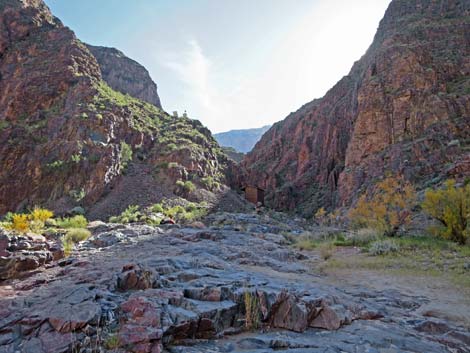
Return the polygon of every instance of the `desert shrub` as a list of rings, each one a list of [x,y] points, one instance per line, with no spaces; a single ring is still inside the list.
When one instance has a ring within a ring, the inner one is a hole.
[[[190,181],[186,181],[184,184],[184,190],[189,193],[194,192],[196,189],[195,185]]]
[[[349,217],[354,225],[359,228],[361,227],[372,228],[385,235],[390,236],[394,236],[402,226],[409,224],[411,220],[411,212],[416,202],[416,193],[412,185],[401,177],[389,177],[376,184],[374,188],[360,197],[356,205],[349,213]]]
[[[21,233],[25,233],[30,229],[29,224],[29,216],[25,214],[15,214],[12,216],[11,229]]]
[[[181,180],[179,180],[175,182],[176,188],[175,192],[179,194],[189,194],[195,191],[196,189],[195,185],[190,181],[186,181],[184,182]]]
[[[13,220],[13,216],[16,214],[12,212],[7,212],[3,217],[3,221],[6,222],[11,223]]]
[[[423,210],[440,223],[438,227],[433,229],[433,233],[446,239],[454,241],[460,244],[465,244],[470,237],[470,184],[458,188],[454,180],[450,180],[445,183],[444,188],[436,190],[427,190],[422,205]]]
[[[244,295],[245,313],[245,327],[249,330],[255,330],[259,328],[260,324],[260,318],[261,308],[260,304],[259,299],[256,292],[246,291]]]
[[[133,154],[133,152],[131,146],[126,143],[127,142],[121,141],[120,147],[121,147],[120,151],[121,161],[121,166],[122,166],[121,170],[123,170],[127,168],[128,163],[132,160]]]
[[[345,241],[345,245],[356,246],[360,247],[365,246],[375,241],[379,240],[380,237],[376,230],[369,228],[363,228],[354,232],[349,235],[348,236]]]
[[[69,239],[74,243],[78,243],[86,240],[91,236],[91,232],[89,230],[81,228],[72,228],[67,231],[66,236]]]
[[[109,221],[112,223],[120,223],[124,224],[138,222],[142,216],[142,214],[140,211],[140,207],[137,205],[130,205],[126,208],[127,209],[120,214],[122,215],[110,217]]]
[[[385,255],[393,253],[397,253],[399,251],[399,247],[395,242],[388,239],[384,240],[380,240],[373,243],[371,245],[369,249],[369,253],[374,256]]]
[[[75,202],[79,202],[85,198],[86,194],[85,189],[83,188],[75,190],[71,190],[69,191],[69,195]]]
[[[80,242],[87,240],[91,235],[90,231],[86,229],[80,228],[72,228],[67,231],[67,232],[63,238],[62,237],[62,242],[64,250],[65,256],[69,256],[73,249],[74,245]]]
[[[335,248],[334,244],[330,242],[325,242],[327,243],[321,243],[318,247],[320,253],[320,257],[325,261],[329,259],[333,256]]]
[[[50,219],[54,216],[54,213],[53,212],[46,209],[39,208],[35,207],[31,213],[31,217],[32,221],[38,221],[45,222]]]
[[[220,183],[210,176],[208,176],[201,179],[201,182],[205,189],[209,190],[210,191],[215,191],[220,189]]]
[[[185,213],[185,209],[181,206],[177,205],[166,210],[165,211],[164,213],[169,217],[174,218],[178,215],[181,215]]]
[[[115,350],[120,347],[120,340],[118,336],[114,334],[115,335],[110,335],[109,338],[108,336],[104,342],[104,347],[108,350]]]
[[[59,218],[56,220],[56,224],[58,227],[67,229],[74,228],[85,228],[88,224],[88,222],[86,218],[82,215],[78,215],[68,218]]]
[[[150,207],[151,212],[158,213],[163,213],[164,211],[164,209],[162,205],[160,204],[155,204]]]

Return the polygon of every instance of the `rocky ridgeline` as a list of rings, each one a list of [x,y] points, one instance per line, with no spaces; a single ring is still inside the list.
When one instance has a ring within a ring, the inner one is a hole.
[[[305,229],[301,220],[274,220],[266,215],[217,213],[205,220],[209,227],[197,223],[192,227],[134,225],[130,226],[95,222],[89,225],[94,234],[69,257],[20,281],[14,280],[0,284],[0,352],[49,352],[173,352],[261,352],[287,351],[299,353],[316,352],[469,352],[470,337],[466,331],[449,323],[419,316],[416,311],[427,299],[407,296],[395,291],[364,291],[360,288],[337,288],[323,282],[309,270],[311,253],[301,253],[287,246],[283,233],[290,230],[293,235]]]

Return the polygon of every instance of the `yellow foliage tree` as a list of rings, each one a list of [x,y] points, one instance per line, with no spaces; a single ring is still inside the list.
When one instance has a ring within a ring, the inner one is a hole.
[[[388,236],[394,236],[403,225],[410,224],[412,209],[416,203],[416,193],[414,187],[408,182],[401,177],[388,177],[382,181],[378,182],[373,189],[360,197],[355,207],[351,209],[348,216],[355,226],[372,228]]]
[[[435,219],[439,221],[440,226],[437,230],[437,234],[447,239],[463,244],[470,238],[470,184],[458,188],[454,180],[448,180],[442,189],[434,190],[427,190],[422,206],[423,210]]]
[[[318,223],[323,224],[325,223],[326,218],[327,214],[326,210],[322,207],[319,209],[318,209],[314,216],[315,219]]]

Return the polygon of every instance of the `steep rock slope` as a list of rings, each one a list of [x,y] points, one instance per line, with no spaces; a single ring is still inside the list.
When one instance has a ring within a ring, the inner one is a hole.
[[[342,79],[322,98],[311,102],[272,127],[244,160],[244,182],[261,185],[267,189],[267,199],[270,204],[281,209],[296,209],[309,215],[320,206],[334,207],[350,205],[358,194],[386,174],[401,174],[421,188],[449,177],[464,177],[470,175],[470,1],[393,0],[381,22],[373,43],[367,52],[353,67],[350,73]]]
[[[197,179],[206,176],[222,179],[225,158],[209,131],[198,122],[187,118],[174,118],[155,106],[113,90],[103,81],[97,60],[83,43],[51,13],[41,0],[1,0],[0,6],[0,213],[41,204],[62,212],[78,204],[88,207],[113,190],[113,185],[121,179],[126,166],[132,160],[144,166],[142,173],[152,176],[155,185],[172,187],[176,179]]]
[[[236,151],[244,153],[250,152],[263,135],[270,127],[269,125],[259,128],[250,129],[232,130],[226,132],[214,134],[214,137],[218,142],[221,146],[234,148]]]
[[[100,67],[103,80],[113,89],[124,94],[128,94],[134,97],[157,106],[158,108],[162,108],[160,100],[157,91],[157,86],[150,76],[146,68],[135,61],[127,57],[120,51],[114,48],[101,47],[97,46],[87,45],[88,48],[95,57]]]

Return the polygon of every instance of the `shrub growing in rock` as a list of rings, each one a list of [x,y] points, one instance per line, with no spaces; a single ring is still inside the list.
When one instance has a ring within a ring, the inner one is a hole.
[[[60,218],[56,220],[56,223],[58,227],[67,229],[72,228],[86,228],[88,224],[88,222],[86,218],[82,215],[78,215],[68,218]]]
[[[356,205],[349,213],[349,217],[354,225],[359,228],[364,227],[372,228],[387,236],[394,236],[400,228],[410,223],[412,210],[416,203],[416,193],[412,185],[401,177],[389,177],[375,185],[375,187],[365,194],[360,197]]]
[[[257,294],[247,290],[244,294],[245,314],[245,327],[249,330],[255,330],[259,328],[260,324],[260,315],[261,311],[260,304]]]
[[[110,217],[109,221],[112,223],[120,223],[124,224],[138,222],[143,214],[140,211],[140,207],[137,205],[130,205],[126,208],[127,209],[120,214],[122,215]]]
[[[201,182],[204,187],[205,188],[210,191],[216,191],[220,189],[221,184],[212,177],[210,176],[208,176],[201,179]]]
[[[458,187],[454,180],[450,180],[445,183],[444,188],[437,190],[428,190],[425,194],[425,198],[422,204],[422,209],[441,224],[436,228],[432,229],[433,233],[446,239],[454,241],[460,244],[465,244],[470,237],[470,183],[464,186]]]
[[[62,238],[63,248],[64,246],[64,252],[66,256],[70,255],[70,254],[73,249],[73,245],[86,240],[91,236],[91,232],[86,229],[80,228],[72,228],[67,231],[66,235]]]
[[[86,240],[91,236],[91,232],[89,230],[81,228],[72,228],[67,231],[66,236],[69,239],[74,243],[78,243]]]

